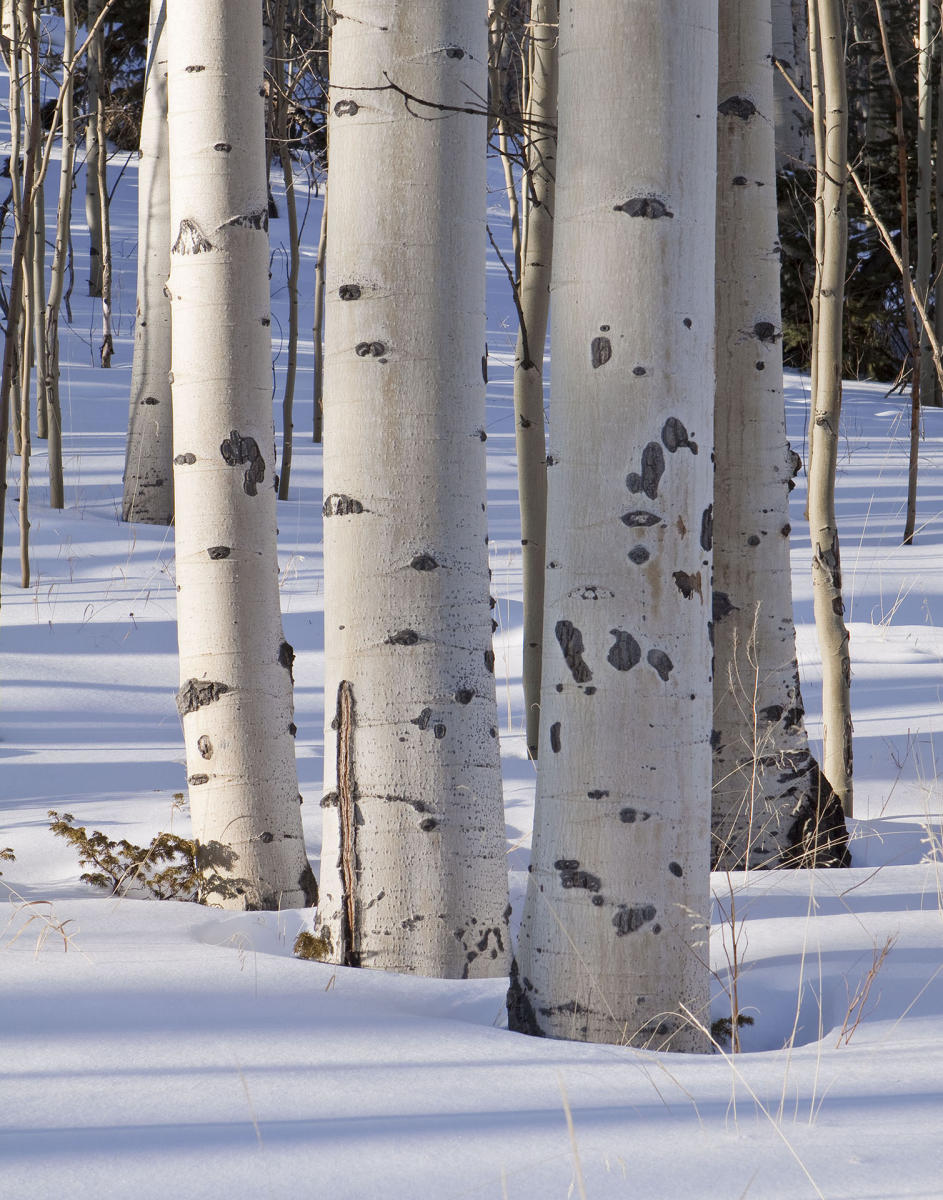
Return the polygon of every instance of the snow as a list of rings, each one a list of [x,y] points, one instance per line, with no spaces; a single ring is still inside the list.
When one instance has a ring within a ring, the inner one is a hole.
[[[943,721],[943,411],[925,413],[917,545],[900,547],[905,489],[907,404],[878,385],[847,384],[838,499],[854,663],[856,794],[850,871],[715,876],[710,953],[716,976],[713,1017],[728,1015],[729,963],[736,942],[740,1009],[755,1022],[742,1030],[743,1054],[692,1057],[524,1038],[504,1029],[504,981],[445,982],[331,967],[291,957],[296,933],[313,927],[311,913],[230,914],[179,903],[110,898],[81,884],[73,850],[48,832],[47,809],[73,813],[78,823],[144,844],[160,830],[186,831],[184,754],[176,706],[173,534],[119,521],[133,326],[136,164],[125,168],[113,205],[116,355],[110,372],[95,368],[98,310],[82,293],[86,246],[77,205],[75,321],[62,327],[67,510],[49,510],[43,444],[34,442],[31,504],[33,584],[21,591],[16,564],[16,471],[11,471],[0,640],[0,845],[16,850],[0,881],[6,908],[0,931],[0,1190],[11,1200],[131,1194],[149,1200],[176,1190],[190,1197],[519,1197],[811,1197],[888,1200],[943,1195],[938,1153],[943,1101],[943,812],[936,754]],[[489,262],[489,517],[498,627],[495,644],[512,894],[519,920],[532,819],[534,772],[524,748],[520,675],[521,600],[510,374],[515,319],[502,267]],[[318,863],[322,758],[320,452],[309,437],[311,338],[301,344],[292,494],[279,508],[281,585],[286,635],[295,647],[298,762],[309,856]],[[819,666],[813,624],[803,475],[794,494],[792,546],[798,637],[810,732],[820,738]],[[285,360],[285,220],[272,222],[276,379]],[[809,405],[805,379],[788,378],[787,415],[792,443],[804,458]],[[302,295],[310,309],[320,198],[307,211]],[[510,240],[499,190],[489,200],[489,219],[503,247]],[[53,204],[55,165],[45,192]]]

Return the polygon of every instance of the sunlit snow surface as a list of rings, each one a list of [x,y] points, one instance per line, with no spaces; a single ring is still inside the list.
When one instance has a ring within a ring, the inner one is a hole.
[[[110,169],[114,206],[116,358],[111,371],[95,369],[99,311],[86,297],[81,175],[76,194],[74,325],[64,327],[63,370],[67,510],[50,511],[43,443],[34,443],[31,508],[33,585],[20,591],[16,555],[17,460],[11,460],[0,633],[0,844],[17,852],[0,882],[8,907],[0,928],[0,1193],[6,1200],[123,1195],[149,1197],[515,1198],[587,1197],[844,1197],[855,1200],[943,1196],[939,1146],[943,1114],[943,870],[937,750],[943,748],[943,411],[925,413],[917,546],[901,548],[907,436],[906,402],[874,385],[848,385],[843,422],[839,512],[852,636],[856,762],[855,868],[847,872],[716,877],[710,957],[718,973],[713,1016],[725,1015],[732,888],[738,940],[744,1055],[695,1058],[527,1039],[503,1030],[504,982],[441,982],[326,967],[291,958],[292,941],[312,920],[302,913],[230,915],[180,904],[107,899],[79,883],[74,853],[47,832],[48,808],[137,843],[188,823],[174,796],[186,788],[176,690],[173,534],[119,522],[135,293],[136,163],[116,154]],[[510,372],[515,320],[502,265],[489,258],[489,521],[497,612],[496,657],[514,916],[520,918],[535,781],[521,735],[521,598]],[[310,443],[311,334],[301,346],[291,498],[278,506],[285,633],[296,649],[297,748],[309,854],[316,864],[320,840],[322,611],[320,450]],[[813,736],[821,733],[803,474],[794,493],[792,554],[804,691]],[[272,221],[277,391],[284,361],[286,221]],[[305,216],[302,328],[309,325],[320,199],[313,196]],[[791,440],[804,459],[808,408],[805,381],[790,377],[786,404]],[[499,171],[492,170],[489,221],[506,250],[509,239]],[[893,940],[862,1005],[854,1005],[889,938]],[[51,214],[58,181],[55,164],[45,191]]]

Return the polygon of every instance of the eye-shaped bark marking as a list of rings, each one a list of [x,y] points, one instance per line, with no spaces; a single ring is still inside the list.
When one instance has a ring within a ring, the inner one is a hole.
[[[224,222],[219,228],[245,228],[260,231],[267,231],[269,227],[268,210],[263,208],[252,212],[235,216]]]
[[[609,631],[616,640],[607,655],[607,660],[616,670],[627,671],[639,663],[641,656],[641,649],[638,643],[630,633],[617,628]]]
[[[175,465],[193,465],[196,461],[196,457],[192,452],[187,452],[176,455],[173,461],[174,461]]]
[[[435,570],[439,565],[436,559],[430,554],[424,553],[415,556],[411,561],[410,566],[414,569],[421,572],[427,572]]]
[[[176,697],[176,704],[180,717],[196,712],[199,708],[214,702],[230,690],[229,686],[220,682],[189,679],[179,690]]]
[[[410,723],[416,725],[419,729],[423,731],[427,729],[430,723],[432,712],[431,708],[425,706],[417,718],[413,718]]]
[[[355,346],[355,352],[358,357],[368,357],[381,358],[387,351],[385,344],[379,341],[368,342],[364,341],[359,343]]]
[[[702,515],[700,543],[705,552],[711,550],[713,537],[713,505],[709,504]]]
[[[180,224],[177,238],[172,248],[172,253],[181,255],[196,254],[213,250],[213,245],[204,234],[197,223],[189,219],[183,219]]]
[[[207,760],[211,758],[213,754],[213,748],[211,740],[208,735],[202,735],[198,738],[197,747],[201,757]]]
[[[668,218],[673,218],[674,214],[668,209],[664,201],[653,196],[639,196],[627,200],[621,204],[614,206],[614,211],[620,211],[631,217],[638,217],[651,219]]]
[[[223,142],[214,143],[214,150],[220,152],[231,152],[233,146],[229,143]]]
[[[755,105],[749,98],[741,96],[732,96],[718,105],[718,112],[724,116],[733,116],[746,121],[756,114],[757,110]]]
[[[633,807],[626,806],[620,810],[619,817],[621,822],[627,824],[633,824],[637,822],[645,822],[651,818],[651,812],[637,810]]]
[[[626,476],[626,487],[633,493],[643,492],[649,499],[653,500],[657,498],[659,483],[665,469],[665,463],[664,454],[660,445],[655,442],[649,442],[645,447],[642,453],[640,474],[633,472]]]
[[[362,294],[361,287],[355,283],[341,285],[338,290],[339,298],[344,301],[352,301],[360,299]]]
[[[630,551],[627,556],[630,561],[637,565],[641,565],[650,559],[650,553],[644,546],[637,546]]]
[[[646,656],[648,662],[657,673],[663,682],[667,682],[674,665],[668,654],[662,650],[658,649],[651,649]]]
[[[612,348],[610,339],[603,336],[597,336],[592,339],[590,347],[591,353],[591,364],[594,369],[599,367],[609,362],[612,356]]]
[[[779,335],[775,327],[771,322],[765,321],[760,321],[755,324],[753,328],[753,334],[762,344],[769,345],[774,345]]]
[[[408,646],[412,646],[418,643],[420,639],[418,633],[411,629],[404,629],[396,632],[386,639],[386,643],[391,645]]]
[[[550,726],[550,737],[551,749],[553,753],[559,753],[562,745],[561,736],[561,722],[556,722]]]
[[[556,623],[555,630],[555,635],[563,653],[567,665],[576,683],[588,683],[592,678],[592,671],[584,661],[582,657],[584,645],[580,630],[567,620],[561,620]]]
[[[325,498],[322,508],[322,513],[324,517],[355,515],[362,514],[365,510],[362,502],[345,494],[333,493]]]
[[[231,548],[227,546],[220,545],[208,547],[207,552],[211,560],[223,560],[229,557],[231,553]]]
[[[622,515],[620,519],[622,523],[629,527],[649,527],[658,524],[663,519],[659,516],[649,511],[643,510],[633,510]]]
[[[450,59],[460,60],[465,57],[465,52],[462,48],[455,46],[449,46],[444,49],[446,57]]]
[[[353,116],[357,114],[359,110],[359,106],[356,101],[349,99],[345,99],[337,102],[334,107],[334,115],[340,117],[348,115]]]
[[[671,453],[675,453],[680,449],[685,447],[691,450],[692,454],[697,455],[698,451],[698,444],[690,440],[685,425],[677,417],[669,417],[664,424],[661,436],[666,449]]]
[[[265,479],[265,465],[257,443],[252,436],[243,437],[234,429],[228,438],[221,443],[220,452],[225,462],[230,466],[248,464],[244,476],[243,489],[248,496],[258,495],[257,485]]]

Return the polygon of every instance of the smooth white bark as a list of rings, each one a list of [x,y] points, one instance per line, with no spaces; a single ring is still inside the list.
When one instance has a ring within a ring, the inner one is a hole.
[[[508,1010],[512,1026],[529,1033],[684,1050],[703,1050],[707,1043],[694,1023],[707,1016],[708,973],[705,961],[710,803],[711,651],[709,641],[712,526],[713,272],[717,58],[716,5],[705,0],[643,0],[631,5],[597,5],[586,0],[568,0],[561,6],[558,161],[552,301],[553,376],[551,390],[547,564],[540,747],[532,865]]]
[[[147,69],[140,142],[138,198],[138,246],[137,305],[124,482],[123,520],[167,526],[173,518],[172,416],[170,379],[171,347],[171,307],[166,285],[170,269],[170,180],[168,150],[166,25],[163,0],[151,0]]]
[[[321,916],[337,961],[447,977],[499,975],[507,971],[507,882],[488,590],[485,500],[484,385],[485,119],[433,106],[475,107],[486,88],[486,6],[483,0],[429,0],[419,21],[408,0],[350,0],[333,28],[330,106],[330,205],[324,403],[324,494],[326,761]],[[396,87],[422,99],[407,103]]]
[[[215,896],[219,903],[240,908],[292,907],[313,903],[316,889],[304,850],[295,764],[291,673],[293,652],[282,634],[277,585],[266,183],[265,179],[261,7],[214,1],[167,0],[167,24],[172,246],[171,267],[176,563],[181,686],[177,701],[184,728],[193,827],[206,863],[230,882]]]
[[[85,143],[85,198],[86,218],[89,235],[89,295],[95,297],[102,295],[103,238],[99,162],[99,155],[107,153],[107,148],[100,144],[98,114],[100,98],[103,45],[103,33],[97,32],[87,49],[86,101],[87,119]],[[103,0],[88,0],[88,26],[92,25],[102,10]]]
[[[713,610],[715,659],[713,745],[712,861],[720,869],[844,861],[846,836],[839,806],[809,749],[796,658],[790,571],[788,490],[798,464],[785,438],[774,134],[769,0],[720,0],[720,49],[717,176],[715,489]]]

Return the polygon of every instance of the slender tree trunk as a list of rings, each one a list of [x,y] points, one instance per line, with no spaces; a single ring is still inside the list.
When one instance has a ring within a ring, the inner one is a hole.
[[[45,279],[45,236],[46,232],[44,187],[41,183],[35,190],[32,208],[31,288],[32,294],[32,335],[36,388],[37,436],[44,440],[48,438],[48,408],[46,390],[47,367],[46,358],[45,315],[46,300]],[[39,121],[40,115],[38,111],[31,119]]]
[[[102,311],[102,340],[100,350],[100,361],[102,368],[110,368],[114,351],[112,325],[112,278],[113,274],[110,229],[110,199],[107,177],[107,142],[105,130],[105,98],[100,90],[98,99],[97,116],[99,153],[97,161],[98,179],[98,193],[101,205],[101,289]]]
[[[288,111],[286,92],[288,76],[286,68],[287,51],[284,31],[285,9],[284,0],[280,0],[276,6],[275,52],[273,65],[277,82],[275,117],[275,130],[285,192],[285,201],[289,230],[289,270],[287,283],[288,289],[289,323],[285,388],[283,398],[283,449],[278,494],[281,500],[287,499],[289,494],[293,441],[293,406],[296,378],[299,325],[298,288],[300,264],[299,234],[293,172],[288,139]]]
[[[934,285],[934,329],[938,345],[943,344],[943,169],[938,158],[943,155],[943,46],[940,38],[936,38],[934,50],[938,63],[937,84],[936,155],[934,159],[934,206],[936,230],[936,251]],[[934,392],[934,404],[943,404],[943,386],[938,378]]]
[[[325,275],[328,222],[328,200],[327,183],[323,189],[322,208],[315,274],[314,308],[312,334],[314,351],[313,408],[314,421],[313,428],[313,442],[318,443],[322,442],[323,430],[324,332]]]
[[[48,452],[51,508],[58,509],[64,508],[59,353],[59,315],[62,302],[70,236],[74,157],[75,153],[73,83],[72,73],[68,68],[75,51],[75,17],[74,0],[63,0],[63,81],[61,87],[63,95],[60,170],[55,245],[51,269],[45,324],[47,378],[45,391],[48,415]]]
[[[507,881],[489,602],[485,501],[484,392],[480,355],[484,341],[485,125],[478,117],[424,105],[463,106],[486,91],[486,29],[484,0],[428,0],[418,21],[408,0],[348,0],[332,34],[332,79],[329,114],[331,208],[325,391],[324,526],[326,658],[326,746],[337,745],[326,769],[321,910],[336,961],[446,977],[499,976],[508,969]],[[406,104],[388,82],[423,99]]]
[[[295,763],[292,682],[293,651],[282,634],[277,582],[268,261],[260,7],[217,0],[167,0],[167,26],[172,245],[171,270],[176,552],[181,687],[177,697],[184,732],[193,827],[204,865],[220,875],[212,898],[227,907],[257,909],[313,904],[317,892],[304,849]]]
[[[775,166],[769,0],[720,0],[716,278],[716,372],[713,620],[715,656],[713,735],[713,861],[716,869],[845,863],[847,838],[840,805],[810,752],[799,685],[791,588],[788,491],[795,466],[785,431]]]
[[[847,110],[840,0],[815,0],[820,41],[825,121],[825,157],[816,161],[823,201],[816,212],[823,220],[822,256],[819,261],[818,314],[815,391],[813,395],[814,452],[809,470],[809,517],[813,556],[812,567],[814,610],[823,668],[824,773],[842,802],[846,816],[852,813],[852,723],[850,697],[851,667],[848,630],[845,625],[835,494],[842,384],[842,317],[847,249]]]
[[[514,382],[515,426],[522,533],[523,613],[523,679],[528,753],[535,759],[538,751],[545,564],[547,475],[544,406],[544,348],[549,310],[556,159],[557,42],[559,23],[559,0],[533,0],[527,47],[527,72],[529,84],[524,116],[524,136],[527,176],[522,189],[525,209],[519,290],[522,321],[516,346]]]
[[[917,254],[915,278],[916,292],[925,309],[929,307],[933,249],[932,238],[933,165],[932,146],[932,79],[933,45],[936,19],[930,0],[920,0],[919,6],[917,75],[918,90],[916,152],[917,156],[917,184],[915,198],[917,229]],[[920,397],[922,405],[934,405],[936,401],[936,373],[930,339],[922,321],[919,345]]]
[[[167,109],[167,57],[164,0],[151,0],[145,97],[141,129],[138,194],[138,246],[137,307],[122,511],[123,520],[169,526],[173,517],[172,415],[170,375],[171,357],[171,307],[166,285],[170,269],[170,187]]]
[[[559,138],[552,308],[553,366],[541,728],[533,850],[518,956],[509,993],[510,1027],[529,1033],[682,1050],[704,1050],[708,1042],[694,1022],[707,1018],[708,971],[702,948],[708,904],[711,686],[710,645],[714,198],[717,65],[716,5],[702,0],[641,0],[631,5],[597,5],[585,0],[563,0],[560,24]]]
[[[819,166],[825,162],[825,116],[822,68],[821,41],[817,0],[808,0],[809,30],[810,73],[812,101],[813,140],[816,168],[815,197],[815,273],[811,304],[812,344],[810,350],[810,409],[814,410],[818,379],[817,353],[820,325],[820,299],[825,227],[824,194],[825,171]],[[811,477],[815,436],[815,420],[809,422],[806,461],[807,478]],[[809,520],[809,502],[808,493],[804,517]]]
[[[89,296],[100,297],[102,293],[103,236],[101,227],[102,203],[100,190],[99,155],[106,154],[106,148],[100,145],[98,115],[100,98],[103,46],[103,34],[98,32],[88,46],[87,64],[86,103],[88,115],[85,140],[86,152],[86,191],[85,196],[86,218],[89,234]],[[92,26],[102,9],[102,0],[88,0],[88,27]]]

